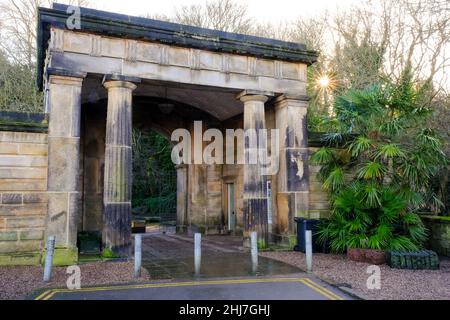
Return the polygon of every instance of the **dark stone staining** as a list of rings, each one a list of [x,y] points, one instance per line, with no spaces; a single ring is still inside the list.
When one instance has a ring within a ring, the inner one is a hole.
[[[306,151],[290,149],[286,149],[286,163],[287,185],[287,191],[291,192],[302,191],[309,191],[309,182],[308,159],[308,152]]]
[[[300,141],[296,141],[299,148],[307,148],[308,146],[308,138],[307,119],[307,115],[304,115],[302,119],[300,121],[303,123],[302,128],[302,138]]]
[[[294,218],[296,215],[296,198],[294,193],[292,193],[288,195],[288,229],[289,233],[293,233],[294,231]]]
[[[2,203],[5,204],[21,204],[22,202],[22,194],[3,194],[2,197]]]
[[[108,248],[119,255],[124,257],[131,256],[131,215],[129,214],[131,211],[131,203],[111,203],[105,204],[104,211],[104,223],[103,234],[104,248]]]
[[[258,235],[258,239],[263,239],[267,244],[268,236],[268,230],[267,207],[267,199],[246,199],[245,202],[244,221],[246,230],[252,230],[256,231]]]
[[[256,181],[255,180],[247,181],[244,185],[244,192],[248,194],[256,194],[261,196],[265,196],[266,192],[267,178],[267,176],[261,175],[260,180]]]
[[[106,248],[121,256],[128,256],[127,248],[131,242],[131,200],[132,166],[132,157],[131,140],[132,126],[131,107],[125,96],[118,101],[113,101],[108,107],[106,134],[105,163],[104,202],[104,207],[103,220],[104,224],[103,239]]]

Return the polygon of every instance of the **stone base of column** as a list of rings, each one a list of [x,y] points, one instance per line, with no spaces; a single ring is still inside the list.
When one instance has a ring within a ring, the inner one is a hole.
[[[64,266],[77,265],[78,263],[78,248],[74,247],[73,248],[63,247],[56,247],[54,252],[53,261],[53,265],[56,266]],[[46,254],[46,250],[44,248],[41,258],[41,264],[44,265],[45,261]]]
[[[103,238],[104,254],[110,254],[104,251],[107,250],[111,250],[113,254],[122,257],[128,257],[132,255],[131,226],[131,203],[108,203],[104,205],[104,217]]]
[[[251,231],[256,231],[258,238],[258,248],[266,248],[269,242],[268,231],[267,203],[267,198],[258,198],[256,199],[245,199],[244,202],[245,209],[244,212],[244,221],[245,225],[244,238],[244,247],[250,243],[249,239]]]
[[[295,234],[296,231],[294,217],[309,217],[308,213],[309,211],[309,192],[304,192],[278,192],[277,196],[278,210],[278,222],[281,233],[288,234]]]

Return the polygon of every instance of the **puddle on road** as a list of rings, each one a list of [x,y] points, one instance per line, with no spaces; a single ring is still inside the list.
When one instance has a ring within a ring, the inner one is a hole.
[[[277,261],[259,256],[258,263],[258,269],[256,273],[252,273],[252,266],[250,253],[207,253],[202,255],[201,272],[199,277],[195,276],[194,271],[194,256],[172,259],[148,259],[144,258],[142,262],[143,267],[148,271],[152,279],[182,279],[205,278],[236,277],[240,277],[252,275],[257,276],[283,275],[297,273],[301,273],[302,270],[290,265]]]

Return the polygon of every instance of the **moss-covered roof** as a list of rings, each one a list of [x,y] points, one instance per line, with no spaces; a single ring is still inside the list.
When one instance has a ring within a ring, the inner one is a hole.
[[[310,64],[316,62],[318,54],[314,51],[308,50],[304,44],[240,34],[208,29],[144,18],[84,8],[80,7],[81,19],[81,27],[79,31],[133,39],[162,42],[163,43],[214,51],[227,52],[247,55],[269,59],[299,62]],[[45,55],[50,35],[49,31],[51,26],[66,28],[66,21],[72,15],[67,5],[53,3],[53,8],[39,8],[38,15],[38,35],[37,39],[38,55],[38,77],[37,82],[40,89],[42,89],[42,79]]]

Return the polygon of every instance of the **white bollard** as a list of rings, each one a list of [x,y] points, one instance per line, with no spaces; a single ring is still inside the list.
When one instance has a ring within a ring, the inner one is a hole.
[[[135,243],[134,262],[135,262],[134,267],[134,274],[135,278],[139,278],[141,275],[142,255],[142,234],[136,234],[135,237]]]
[[[258,232],[255,231],[251,232],[251,253],[252,265],[252,269],[253,273],[256,273],[258,269],[258,250],[257,237],[257,233]]]
[[[49,282],[51,278],[52,271],[53,259],[55,244],[55,236],[49,236],[47,241],[46,256],[44,270],[44,276],[43,280],[46,282]]]
[[[195,271],[195,275],[199,276],[200,275],[201,259],[201,234],[199,233],[195,233],[194,240],[194,257]]]
[[[312,272],[312,231],[310,230],[306,230],[305,235],[305,248],[306,258],[307,272]]]

